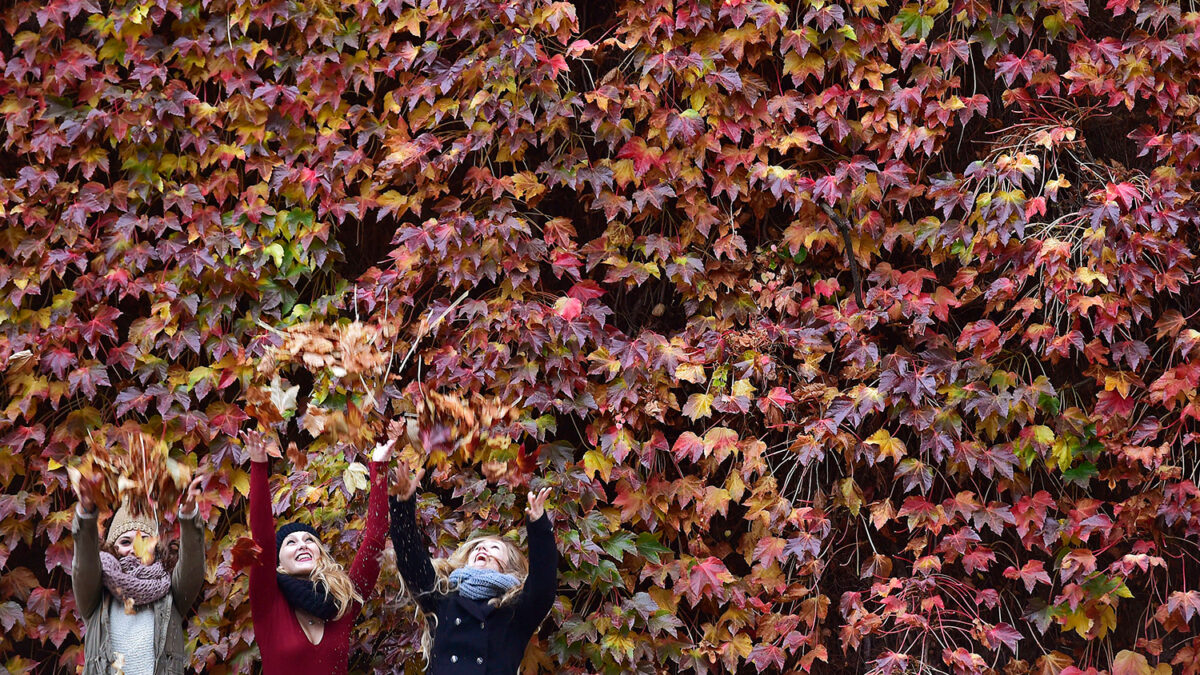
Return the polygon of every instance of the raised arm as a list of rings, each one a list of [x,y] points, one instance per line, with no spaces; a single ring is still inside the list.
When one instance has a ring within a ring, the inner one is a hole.
[[[349,571],[349,575],[360,595],[365,599],[371,592],[376,584],[380,569],[381,556],[386,537],[388,525],[387,487],[387,463],[382,461],[372,461],[370,465],[371,483],[367,517],[363,537],[353,563]]]
[[[97,521],[97,513],[93,508],[84,510],[81,505],[76,507],[72,527],[73,544],[74,548],[71,578],[77,609],[81,617],[86,620],[99,606],[102,596],[101,568]]]
[[[180,536],[179,559],[172,573],[171,587],[174,605],[181,616],[186,614],[195,602],[201,591],[205,576],[205,537],[204,528],[196,501],[199,494],[199,487],[202,477],[197,477],[189,485],[184,502],[179,510]]]
[[[391,522],[390,533],[396,556],[397,567],[409,591],[417,600],[425,612],[435,612],[441,595],[435,592],[436,576],[431,560],[427,545],[417,528],[416,519],[416,496],[410,496],[406,499],[390,497]]]
[[[251,582],[254,583],[255,572],[261,572],[270,576],[272,581],[277,563],[277,552],[275,540],[276,531],[268,482],[269,466],[266,460],[261,461],[252,460],[249,501],[249,514],[251,534],[255,542],[262,550],[258,557],[258,563],[251,567]]]
[[[529,572],[521,592],[515,601],[514,620],[523,624],[532,633],[553,607],[557,586],[558,553],[550,519],[544,511],[544,505],[550,489],[543,489],[536,495],[530,493],[530,504],[527,514],[526,528],[529,551]]]

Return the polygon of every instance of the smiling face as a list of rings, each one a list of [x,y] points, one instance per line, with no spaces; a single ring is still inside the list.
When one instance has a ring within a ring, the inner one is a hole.
[[[502,572],[506,570],[510,563],[508,548],[502,541],[490,537],[479,540],[471,551],[467,563],[468,567]]]
[[[307,532],[293,532],[284,539],[279,551],[279,568],[283,573],[294,576],[307,577],[312,573],[321,557],[321,547],[317,539]]]

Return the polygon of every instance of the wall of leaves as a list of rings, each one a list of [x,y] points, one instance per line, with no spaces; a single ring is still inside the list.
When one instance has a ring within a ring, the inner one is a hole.
[[[1200,496],[1196,453],[1200,348],[1195,178],[1200,167],[1200,16],[1191,2],[1032,0],[675,0],[559,2],[536,0],[15,0],[0,11],[0,620],[0,663],[12,673],[73,673],[83,657],[69,581],[71,508],[66,471],[97,437],[130,422],[171,446],[173,457],[211,474],[201,509],[209,527],[208,585],[188,631],[196,672],[251,673],[256,656],[244,574],[234,570],[234,542],[246,533],[247,462],[237,437],[274,367],[276,392],[299,386],[287,433],[298,445],[274,466],[277,510],[319,522],[338,556],[351,557],[366,504],[356,466],[382,422],[378,409],[410,410],[416,387],[496,396],[521,408],[513,477],[488,476],[477,461],[444,463],[427,482],[419,517],[440,548],[479,528],[506,529],[518,522],[529,480],[549,483],[562,558],[560,599],[528,653],[526,673],[1200,673]],[[370,382],[333,369],[262,363],[289,325],[356,321],[382,327],[392,381]],[[390,562],[357,630],[352,671],[419,673],[414,615]]]

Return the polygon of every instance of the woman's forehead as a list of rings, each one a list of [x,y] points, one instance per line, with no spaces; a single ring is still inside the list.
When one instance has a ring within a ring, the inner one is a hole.
[[[300,531],[302,532],[294,532],[285,537],[284,543],[293,542],[298,542],[307,539],[315,540],[311,533]]]

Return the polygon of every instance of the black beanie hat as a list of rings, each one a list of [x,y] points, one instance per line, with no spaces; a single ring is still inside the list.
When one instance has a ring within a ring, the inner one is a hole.
[[[298,522],[292,522],[279,527],[276,533],[277,556],[284,540],[289,535],[296,532],[306,532],[310,534],[319,541],[320,537],[314,528],[304,523]]]

